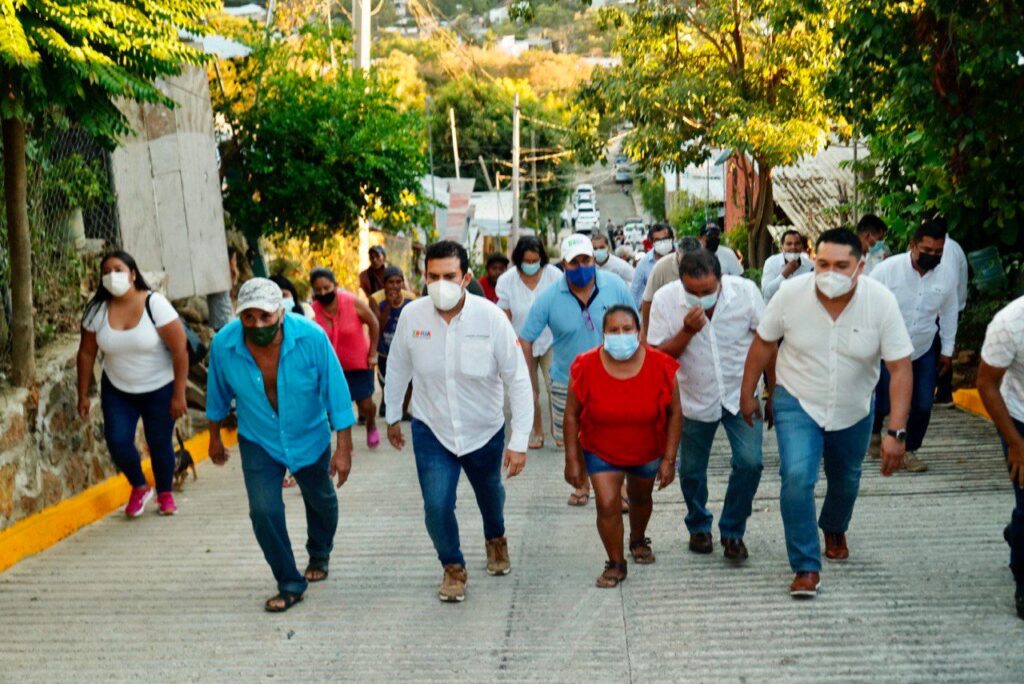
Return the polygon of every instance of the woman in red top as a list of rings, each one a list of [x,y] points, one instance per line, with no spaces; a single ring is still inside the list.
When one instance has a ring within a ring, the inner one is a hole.
[[[639,345],[639,318],[632,307],[617,305],[607,309],[603,322],[604,345],[578,356],[571,367],[564,423],[565,457],[565,477],[568,483],[578,489],[585,487],[588,473],[596,495],[599,533],[608,556],[604,571],[597,581],[598,587],[612,588],[627,577],[627,568],[624,557],[620,489],[625,479],[629,499],[630,537],[629,548],[635,563],[646,564],[655,562],[650,539],[644,535],[652,510],[652,489],[657,478],[662,490],[674,480],[676,455],[681,436],[683,419],[675,375],[679,363],[662,352]]]
[[[317,268],[310,273],[310,282],[314,297],[313,308],[315,320],[326,332],[341,364],[352,398],[357,404],[361,419],[365,422],[367,433],[367,444],[371,449],[379,446],[381,440],[376,425],[376,407],[373,401],[374,385],[374,369],[377,364],[377,348],[379,332],[379,320],[367,304],[352,294],[338,289],[334,273],[327,268]],[[368,328],[369,334],[364,330],[364,325]]]

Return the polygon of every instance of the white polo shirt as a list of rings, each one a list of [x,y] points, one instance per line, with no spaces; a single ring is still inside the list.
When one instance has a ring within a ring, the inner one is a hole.
[[[869,278],[858,278],[853,296],[837,319],[833,320],[819,300],[816,292],[815,274],[811,273],[788,279],[768,304],[757,330],[759,336],[770,343],[782,340],[776,364],[776,381],[798,400],[802,408],[819,426],[828,431],[836,431],[851,427],[870,413],[872,396],[880,374],[880,360],[894,361],[911,356],[913,348],[894,295],[878,282]]]
[[[719,298],[708,324],[692,338],[680,357],[677,378],[684,417],[702,422],[715,422],[721,418],[723,407],[734,415],[739,412],[740,390],[747,353],[764,310],[762,296],[753,281],[733,276],[722,276]],[[690,308],[685,302],[683,282],[677,280],[656,291],[652,303],[648,343],[657,346],[674,337],[684,326],[683,320]]]
[[[1001,384],[1001,393],[1011,416],[1018,421],[1024,422],[1024,297],[1019,297],[999,311],[988,326],[981,352],[981,356],[985,363],[995,368],[1008,369]]]
[[[447,324],[437,311],[431,299],[426,297],[410,302],[402,311],[389,353],[385,394],[388,425],[401,421],[403,400],[409,381],[413,383],[411,414],[427,425],[444,447],[458,456],[464,456],[484,446],[504,424],[504,387],[508,388],[511,408],[511,434],[508,449],[526,452],[533,421],[533,393],[524,356],[511,323],[503,312],[486,299],[467,293],[463,310]]]
[[[800,266],[787,278],[783,276],[782,272],[786,264],[784,255],[780,253],[769,257],[764,264],[761,285],[761,289],[765,302],[770,301],[782,283],[791,278],[813,271],[813,263],[806,254],[800,253]]]
[[[620,257],[610,254],[607,260],[604,264],[598,264],[599,268],[604,271],[616,274],[625,282],[627,286],[631,284],[634,276],[635,270],[630,264]]]
[[[907,252],[886,259],[873,270],[869,277],[885,285],[895,296],[914,347],[912,359],[916,360],[931,350],[937,330],[940,334],[942,356],[949,356],[953,354],[957,329],[958,309],[957,289],[958,285],[956,271],[940,266],[921,275],[912,267],[911,254]]]

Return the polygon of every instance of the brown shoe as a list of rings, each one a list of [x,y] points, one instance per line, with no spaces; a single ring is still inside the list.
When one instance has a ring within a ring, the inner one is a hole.
[[[704,554],[710,554],[714,551],[712,534],[709,532],[698,532],[690,535],[689,544],[689,550],[695,553]]]
[[[444,567],[444,576],[441,584],[438,590],[438,598],[443,602],[462,602],[465,597],[465,589],[468,579],[468,575],[464,566],[460,564],[449,564]]]
[[[722,538],[721,542],[724,550],[723,552],[726,559],[737,562],[745,560],[749,557],[748,551],[742,539],[726,538]]]
[[[820,583],[820,574],[817,572],[797,572],[790,588],[790,594],[795,598],[812,598],[816,596]]]
[[[928,465],[919,458],[915,452],[908,451],[905,455],[904,462],[904,466],[907,471],[913,473],[922,473],[928,471]]]
[[[491,539],[486,541],[487,567],[487,573],[492,576],[501,576],[509,574],[511,569],[510,560],[507,545],[507,541],[505,537]]]
[[[824,532],[825,546],[825,557],[831,560],[847,560],[849,557],[849,552],[846,541],[845,534],[838,533]]]
[[[637,564],[650,564],[655,562],[656,558],[651,547],[651,542],[650,538],[645,537],[638,540],[630,541],[629,546],[630,553]]]

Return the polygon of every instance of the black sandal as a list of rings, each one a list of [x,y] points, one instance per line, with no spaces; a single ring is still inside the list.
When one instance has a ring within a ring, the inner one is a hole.
[[[606,561],[604,572],[596,579],[596,586],[600,588],[614,588],[627,578],[627,566],[626,562],[620,562]],[[621,577],[609,576],[609,572],[614,570],[621,573]]]
[[[265,611],[273,613],[281,613],[288,610],[303,599],[303,595],[282,591],[275,596],[269,599],[265,603]],[[271,605],[271,603],[279,599],[283,600],[284,604],[280,606]]]
[[[327,563],[319,564],[309,563],[303,574],[303,575],[306,580],[311,583],[321,582],[327,579],[329,572]],[[321,572],[322,576],[316,579],[312,579],[307,574],[311,572]]]

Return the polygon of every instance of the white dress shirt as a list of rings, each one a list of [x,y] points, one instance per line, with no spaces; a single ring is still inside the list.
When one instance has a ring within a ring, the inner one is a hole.
[[[464,456],[484,446],[505,423],[503,382],[508,389],[511,409],[511,433],[508,449],[526,452],[533,423],[533,392],[525,360],[512,326],[504,313],[486,299],[466,293],[463,309],[447,324],[428,297],[407,303],[400,317],[389,354],[385,395],[387,410],[386,420],[389,425],[401,421],[403,400],[410,381],[414,384],[410,410],[414,417],[426,424],[445,448],[458,456]]]
[[[625,282],[627,286],[631,285],[634,276],[635,270],[629,263],[611,253],[604,264],[598,264],[599,269],[618,275]]]
[[[988,326],[981,352],[981,358],[987,364],[995,368],[1007,369],[1001,385],[1001,393],[1010,415],[1018,421],[1024,422],[1024,297],[1019,297],[999,311]]]
[[[715,253],[720,263],[723,275],[743,276],[743,269],[735,251],[723,244],[720,244]]]
[[[814,273],[787,279],[768,305],[756,333],[769,343],[782,340],[776,363],[776,382],[798,399],[802,408],[825,431],[838,431],[853,426],[870,413],[872,397],[880,374],[880,360],[895,361],[911,356],[913,348],[894,295],[879,282],[862,276],[858,278],[853,296],[835,321],[817,298]]]
[[[735,276],[722,276],[719,297],[708,324],[692,337],[679,359],[677,378],[684,418],[705,422],[715,422],[721,418],[723,407],[733,414],[738,414],[745,359],[764,310],[761,294],[752,281]],[[651,319],[647,342],[656,346],[674,337],[684,326],[684,319],[690,308],[685,302],[683,282],[677,280],[655,292],[651,307]]]
[[[498,279],[494,289],[498,299],[497,304],[500,309],[511,312],[513,329],[519,335],[536,297],[548,287],[564,278],[564,274],[555,266],[548,264],[542,269],[540,278],[535,289],[531,290],[523,281],[517,268],[509,268]],[[542,356],[550,349],[553,343],[553,335],[550,329],[545,328],[541,335],[533,344],[533,354],[535,358]]]
[[[885,285],[895,296],[914,347],[912,359],[916,360],[931,350],[937,330],[940,334],[941,353],[944,357],[953,355],[957,329],[958,307],[956,272],[951,269],[944,269],[940,266],[921,275],[912,266],[911,254],[907,252],[889,258],[876,267],[869,277]]]
[[[769,257],[764,264],[761,285],[761,289],[765,303],[769,302],[783,282],[788,279],[781,274],[786,264],[784,254],[780,253]],[[790,278],[813,271],[813,263],[806,254],[800,253],[800,266],[788,277]]]
[[[957,289],[958,311],[962,312],[966,306],[967,292],[969,276],[968,271],[968,262],[962,247],[951,237],[947,235],[945,240],[943,257],[938,269],[947,269],[952,271],[957,281]]]

